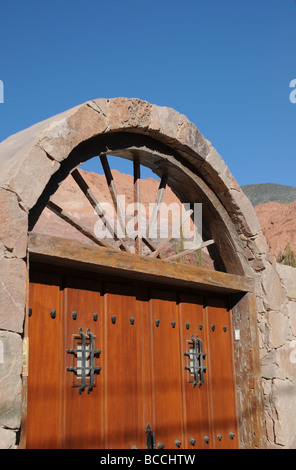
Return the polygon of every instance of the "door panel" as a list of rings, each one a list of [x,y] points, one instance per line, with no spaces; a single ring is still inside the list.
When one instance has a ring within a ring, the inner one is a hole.
[[[110,449],[115,448],[131,448],[135,446],[139,448],[144,447],[144,423],[143,412],[144,408],[143,397],[143,377],[142,322],[139,303],[136,298],[134,291],[125,286],[106,284],[104,297],[105,307],[106,336],[105,340],[104,375],[106,382],[105,395],[106,405],[106,447]]]
[[[208,332],[209,342],[209,368],[210,366],[212,420],[213,432],[213,442],[215,448],[221,448],[225,449],[237,447],[237,438],[235,406],[234,375],[232,353],[232,331],[230,319],[230,313],[227,308],[227,304],[225,300],[219,299],[207,299],[207,305],[206,309],[207,313]],[[235,436],[231,439],[229,436],[231,432]]]
[[[93,282],[81,279],[67,278],[65,282],[64,295],[64,316],[65,348],[64,355],[65,359],[64,374],[64,388],[63,386],[65,405],[64,442],[64,448],[104,448],[103,433],[103,392],[104,376],[103,369],[94,374],[94,388],[88,393],[87,388],[90,384],[90,370],[86,375],[86,387],[79,395],[79,388],[82,384],[81,372],[66,371],[67,367],[77,367],[77,358],[78,354],[68,354],[65,350],[76,349],[81,345],[81,337],[79,333],[79,328],[87,336],[86,341],[89,350],[90,342],[87,333],[88,328],[94,336],[94,349],[102,350],[103,340],[103,324],[102,305],[100,293],[101,285],[97,282]],[[94,360],[94,367],[101,367],[104,360],[103,350]],[[94,314],[98,315],[97,321],[94,320]],[[87,366],[90,367],[90,361],[88,357]]]
[[[60,277],[48,274],[44,275],[39,273],[32,278],[33,282],[30,289],[30,296],[29,300],[32,311],[29,324],[29,358],[28,391],[29,400],[27,407],[27,448],[58,448],[60,438],[60,409],[59,390],[60,364],[59,360],[60,354],[60,323],[61,319],[60,298]],[[51,310],[55,310],[55,319],[51,315]]]
[[[209,384],[208,347],[206,331],[205,315],[203,307],[203,298],[199,296],[187,295],[180,295],[179,300],[179,304],[181,331],[181,351],[188,353],[191,346],[191,337],[192,335],[195,339],[197,335],[202,341],[203,351],[206,355],[203,361],[207,369],[204,373],[204,382],[200,385],[193,386],[194,381],[191,373],[184,368],[190,366],[190,358],[183,356],[183,361],[184,367],[182,367],[183,387],[184,415],[184,427],[186,448],[203,448],[207,449],[212,447],[212,440],[208,441],[207,438],[211,436],[210,420],[209,415]]]
[[[154,415],[153,419],[154,427],[157,443],[160,442],[165,445],[165,448],[176,448],[175,442],[180,441],[184,446],[182,405],[181,394],[181,375],[180,352],[179,327],[178,309],[176,303],[176,295],[170,292],[160,291],[153,290],[150,295],[150,304],[152,328],[152,379],[154,388],[153,395],[153,401]]]

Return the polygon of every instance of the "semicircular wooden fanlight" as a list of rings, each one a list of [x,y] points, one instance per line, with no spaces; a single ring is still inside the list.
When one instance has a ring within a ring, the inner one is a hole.
[[[112,235],[112,243],[102,237],[98,237],[96,233],[87,226],[77,217],[65,210],[52,200],[49,200],[46,207],[55,214],[73,227],[90,240],[101,247],[110,248],[152,258],[159,258],[170,261],[180,261],[185,262],[189,256],[198,252],[215,242],[213,240],[203,241],[199,235],[198,243],[196,238],[194,238],[189,246],[179,246],[178,251],[174,250],[171,243],[175,233],[182,231],[182,227],[185,223],[192,215],[193,210],[187,210],[175,224],[171,224],[166,237],[157,240],[149,237],[156,225],[167,184],[167,175],[164,173],[160,179],[155,201],[152,205],[153,209],[152,213],[146,224],[144,234],[141,229],[140,216],[141,194],[141,163],[136,159],[133,160],[133,185],[134,207],[134,219],[135,221],[133,237],[126,237],[127,221],[126,214],[121,204],[120,199],[108,160],[107,155],[100,155],[100,160],[118,221],[120,230],[116,229],[113,221],[109,219],[108,215],[104,210],[102,203],[94,193],[83,176],[78,167],[71,172],[71,176],[91,205],[103,225]],[[168,245],[172,248],[168,250]]]

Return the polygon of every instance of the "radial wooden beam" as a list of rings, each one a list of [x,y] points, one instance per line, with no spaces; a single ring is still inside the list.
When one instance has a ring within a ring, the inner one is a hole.
[[[138,160],[134,160],[133,165],[134,182],[133,180],[134,188],[134,213],[135,227],[135,231],[137,235],[135,239],[135,253],[141,255],[142,253],[142,241],[141,218],[141,206],[140,208],[141,200],[141,183],[140,164]]]
[[[123,239],[118,236],[115,228],[109,220],[102,207],[99,201],[91,190],[79,171],[77,168],[71,174],[74,180],[87,198],[92,206],[93,207],[107,229],[114,239],[116,241],[120,241],[120,246],[122,246],[126,251],[130,251]]]
[[[173,235],[176,231],[178,228],[180,231],[181,228],[188,219],[192,214],[194,210],[189,210],[181,217],[181,223],[179,220],[170,230],[167,238],[163,239],[158,248],[153,252],[148,256],[154,258],[158,256],[160,252],[164,249],[173,236]]]
[[[81,233],[88,238],[98,245],[102,246],[102,247],[114,249],[111,245],[107,243],[103,240],[97,238],[95,234],[89,229],[83,225],[80,221],[70,214],[65,211],[60,207],[51,201],[47,202],[47,208],[49,209],[58,216],[65,221],[75,228]]]
[[[167,175],[163,175],[160,182],[157,194],[156,201],[153,208],[153,212],[151,218],[149,222],[147,233],[149,238],[151,238],[151,234],[153,234],[153,230],[155,225],[163,198],[166,187],[167,181]]]
[[[109,165],[108,160],[106,155],[101,155],[100,158],[103,169],[107,183],[112,199],[122,231],[123,231],[124,235],[126,230],[126,225],[125,214],[121,206],[118,196],[113,176]]]
[[[208,241],[201,243],[192,247],[192,248],[184,250],[181,252],[177,254],[172,255],[168,257],[164,258],[164,260],[168,261],[172,261],[176,259],[181,258],[195,252],[208,246],[212,244],[214,244],[214,240],[208,240]]]

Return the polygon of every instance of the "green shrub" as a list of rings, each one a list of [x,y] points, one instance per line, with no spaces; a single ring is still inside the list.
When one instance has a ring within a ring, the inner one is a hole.
[[[291,248],[289,242],[286,247],[285,252],[283,259],[283,264],[294,267],[296,267],[296,259],[294,251]]]

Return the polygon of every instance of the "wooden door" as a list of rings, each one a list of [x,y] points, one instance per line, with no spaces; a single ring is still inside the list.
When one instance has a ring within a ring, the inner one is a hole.
[[[192,339],[200,338],[203,345],[203,350],[206,355],[203,359],[204,366],[207,368],[204,372],[204,382],[199,385],[194,383],[194,377],[190,370],[184,368],[190,366],[190,356],[183,356],[183,364],[186,364],[182,369],[183,397],[184,415],[184,439],[187,448],[212,448],[212,440],[206,439],[211,436],[210,403],[209,377],[211,373],[208,366],[208,347],[207,328],[205,311],[203,307],[203,297],[194,295],[185,294],[181,294],[179,298],[179,304],[181,335],[181,349],[184,353],[189,354],[192,347]]]
[[[60,288],[61,278],[58,276],[40,273],[32,273],[30,289],[30,305],[32,309],[32,315],[29,320],[29,362],[28,391],[29,397],[27,405],[27,429],[26,444],[28,448],[59,448],[61,439],[61,411],[60,388],[61,370],[60,366],[61,346],[61,315],[62,309],[60,303]]]
[[[105,353],[103,364],[104,370],[105,388],[104,392],[105,402],[105,447],[109,449],[124,448],[130,449],[133,447],[144,448],[145,441],[144,426],[143,361],[143,332],[141,312],[141,302],[137,300],[135,290],[125,285],[106,283],[104,289],[105,333],[104,349]]]
[[[104,388],[104,376],[100,369],[86,370],[85,383],[82,378],[82,370],[66,370],[73,367],[82,366],[82,352],[78,351],[82,348],[83,334],[85,338],[86,349],[99,351],[93,359],[93,367],[101,367],[104,357],[102,349],[103,339],[103,324],[104,320],[99,314],[101,310],[101,283],[89,280],[67,277],[64,281],[62,295],[64,311],[62,340],[63,346],[61,353],[62,379],[60,384],[61,396],[63,407],[63,425],[61,446],[65,448],[104,448],[103,420],[103,404],[101,400]],[[87,366],[91,368],[89,352],[86,356]]]
[[[238,439],[236,425],[236,402],[234,384],[234,374],[232,356],[232,329],[230,315],[225,299],[220,299],[206,298],[206,305],[207,324],[208,334],[208,347],[209,369],[211,373],[209,377],[209,383],[211,394],[211,408],[212,438],[216,449],[217,448],[229,449],[238,447]]]
[[[179,323],[178,310],[176,300],[176,294],[168,291],[156,291],[154,290],[150,292],[150,307],[152,339],[152,373],[153,395],[153,418],[152,422],[157,442],[156,445],[165,445],[165,448],[176,448],[176,442],[183,442],[183,433],[182,394],[181,383],[182,379],[180,358],[181,356],[179,334]]]
[[[233,448],[238,446],[232,352],[231,314],[224,299],[214,299],[190,293],[184,293],[181,289],[155,288],[139,283],[134,284],[106,278],[90,279],[84,276],[31,273],[29,301],[32,313],[29,319],[29,364],[28,387],[27,448],[93,448],[120,449],[155,447],[168,449]]]

